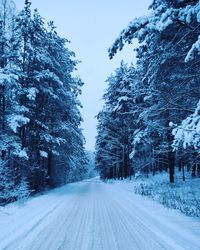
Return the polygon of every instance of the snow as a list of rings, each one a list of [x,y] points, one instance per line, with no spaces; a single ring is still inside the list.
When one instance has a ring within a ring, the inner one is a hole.
[[[181,142],[182,143],[184,148],[186,148],[189,146],[194,146],[195,149],[199,151],[200,149],[200,105],[200,100],[194,113],[194,114],[191,115],[184,120],[182,121],[181,125],[173,129],[172,134],[174,135],[174,139],[173,146],[175,150]]]
[[[48,153],[44,151],[41,150],[40,152],[40,156],[46,158],[48,158]]]
[[[36,87],[32,87],[28,89],[28,92],[27,96],[29,100],[33,100],[33,102],[36,98],[37,93],[39,92],[38,89],[34,88]]]
[[[187,55],[185,59],[185,62],[189,62],[190,60],[194,59],[195,52],[198,52],[199,54],[200,48],[200,36],[198,36],[198,40],[193,44]]]
[[[185,181],[183,181],[183,173],[178,171],[175,172],[175,183],[171,184],[169,182],[169,173],[165,172],[161,173],[156,173],[156,175],[148,174],[148,178],[140,173],[136,176],[132,184],[132,190],[136,193],[147,197],[160,203],[166,207],[176,209],[189,216],[196,217],[200,217],[200,178],[195,178],[191,177],[191,171],[187,172],[185,166]]]
[[[8,118],[9,126],[12,130],[12,131],[16,133],[18,128],[28,123],[30,120],[29,118],[25,117],[22,115],[10,115]]]
[[[26,150],[24,149],[22,150],[20,150],[18,154],[18,157],[23,158],[28,160],[28,156]]]
[[[191,249],[195,250],[199,249],[200,243],[200,221],[196,219],[187,217],[175,211],[167,209],[157,203],[135,194],[130,190],[132,183],[124,182],[106,183],[102,182],[96,178],[78,183],[70,184],[37,197],[29,199],[27,204],[23,206],[12,204],[0,209],[0,250],[26,249],[29,250],[33,249],[52,250],[60,249],[75,250],[107,250],[146,249],[150,250],[165,249]]]

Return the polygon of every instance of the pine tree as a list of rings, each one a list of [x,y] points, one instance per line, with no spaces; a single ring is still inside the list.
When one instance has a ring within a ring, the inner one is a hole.
[[[10,201],[22,197],[33,192],[38,192],[46,188],[59,186],[71,181],[80,180],[85,177],[87,162],[84,147],[84,139],[80,126],[82,119],[79,109],[82,107],[77,97],[81,94],[81,88],[83,84],[80,78],[71,76],[78,62],[75,58],[74,52],[69,51],[67,47],[67,40],[59,37],[52,22],[51,21],[47,29],[42,18],[36,9],[32,13],[30,1],[26,0],[23,10],[13,17],[9,30],[3,26],[0,26],[2,51],[0,57],[1,66],[0,70],[1,76],[0,106],[1,120],[0,136],[1,140],[0,149],[1,155],[0,170],[3,177],[0,181],[0,191],[7,195],[7,200],[1,199],[1,203]],[[8,195],[13,194],[10,199]]]
[[[171,121],[178,124],[190,114],[193,112],[200,97],[199,86],[199,79],[197,73],[199,65],[199,61],[195,60],[198,50],[198,36],[199,32],[198,17],[198,8],[197,1],[159,1],[153,1],[151,7],[152,11],[151,15],[133,20],[128,27],[122,31],[119,37],[114,44],[109,50],[110,58],[112,58],[117,51],[122,49],[126,42],[130,43],[133,38],[138,38],[140,45],[137,51],[137,55],[138,59],[137,66],[140,76],[141,86],[139,90],[141,98],[140,104],[141,110],[139,117],[139,123],[143,125],[135,131],[133,143],[134,148],[132,156],[137,156],[140,161],[140,155],[139,151],[146,155],[146,160],[142,164],[143,168],[147,165],[152,165],[153,169],[155,168],[155,163],[159,165],[159,169],[166,169],[166,162],[169,168],[170,182],[174,182],[174,170],[176,158],[178,153],[173,152],[172,145],[173,142],[172,129],[169,125]],[[180,165],[182,160],[179,156]],[[142,144],[144,150],[140,149]],[[187,63],[192,60],[194,63]],[[183,99],[187,95],[187,100]]]
[[[115,74],[111,75],[108,79],[108,87],[104,95],[105,105],[103,110],[99,113],[98,118],[99,125],[98,128],[98,134],[96,146],[96,159],[97,165],[100,170],[102,178],[126,178],[132,175],[134,171],[132,162],[129,156],[131,152],[132,135],[133,131],[134,123],[132,123],[133,114],[132,112],[134,104],[135,106],[134,100],[132,97],[132,91],[133,79],[135,75],[135,70],[133,66],[129,67],[122,61],[120,67],[116,69]]]

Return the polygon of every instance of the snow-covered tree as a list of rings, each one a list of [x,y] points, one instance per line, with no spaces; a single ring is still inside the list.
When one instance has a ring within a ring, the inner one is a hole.
[[[158,169],[166,169],[169,165],[170,178],[170,182],[174,182],[174,167],[177,159],[177,153],[173,152],[171,144],[173,143],[172,129],[169,125],[170,121],[177,124],[194,112],[197,103],[200,97],[199,86],[199,78],[198,71],[199,67],[198,54],[199,18],[198,20],[199,6],[199,1],[165,1],[155,0],[150,7],[151,11],[149,15],[133,20],[126,29],[124,29],[109,50],[110,59],[114,56],[117,51],[122,49],[125,43],[131,43],[132,39],[137,38],[140,44],[137,50],[137,67],[140,77],[140,89],[138,89],[141,98],[140,107],[139,122],[141,126],[135,132],[133,138],[133,150],[132,157],[138,153],[138,148],[141,152],[141,146],[144,146],[143,154],[146,150],[147,156],[151,151],[150,158],[146,156],[146,162],[142,163],[143,167],[149,164],[158,165]],[[179,157],[179,161],[183,160]]]
[[[133,167],[132,162],[129,157],[129,155],[131,152],[131,147],[133,128],[134,124],[133,120],[134,114],[132,113],[133,107],[135,104],[134,100],[132,96],[132,85],[136,74],[133,66],[128,67],[123,61],[120,66],[108,79],[108,87],[104,95],[104,99],[105,103],[104,107],[97,117],[99,122],[98,129],[98,133],[96,147],[96,163],[99,170],[102,178],[126,178],[133,173]]]
[[[194,114],[191,115],[184,120],[182,121],[181,125],[180,125],[173,129],[174,141],[173,145],[175,149],[178,148],[179,144],[182,144],[185,149],[188,147],[194,147],[194,149],[200,152],[200,102],[199,102],[195,111]]]
[[[53,187],[62,185],[68,182],[82,179],[85,175],[87,162],[84,147],[84,139],[80,126],[82,119],[80,112],[81,105],[78,98],[81,93],[81,88],[83,84],[80,78],[72,76],[74,70],[78,62],[75,58],[74,52],[69,51],[67,47],[68,40],[62,38],[57,34],[53,21],[46,26],[42,18],[36,9],[32,13],[30,1],[26,0],[23,10],[13,17],[10,29],[6,28],[8,24],[0,26],[0,32],[2,33],[2,50],[0,56],[1,67],[0,70],[0,110],[1,116],[0,131],[1,145],[0,143],[1,161],[1,169],[5,174],[4,182],[13,183],[15,190],[18,187],[21,196],[25,186],[32,191],[37,192],[48,187]]]
[[[1,194],[4,198],[1,197],[3,203],[17,199],[17,190],[20,184],[21,179],[20,178],[21,174],[18,170],[18,163],[17,159],[21,159],[25,157],[25,152],[22,150],[20,140],[16,130],[28,122],[28,118],[23,116],[23,108],[20,104],[19,96],[18,94],[21,88],[18,81],[19,77],[19,69],[13,60],[15,56],[15,51],[13,50],[12,43],[13,36],[12,35],[12,21],[14,18],[14,6],[12,1],[2,0],[0,7],[0,28],[1,38],[0,42],[1,46],[0,59],[0,152],[1,158],[0,165],[1,179],[0,183],[1,187]]]

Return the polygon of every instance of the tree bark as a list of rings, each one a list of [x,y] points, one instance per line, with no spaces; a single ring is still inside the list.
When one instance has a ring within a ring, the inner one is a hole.
[[[169,151],[168,155],[169,167],[169,175],[170,183],[174,183],[174,163],[175,159],[174,152],[170,151]]]

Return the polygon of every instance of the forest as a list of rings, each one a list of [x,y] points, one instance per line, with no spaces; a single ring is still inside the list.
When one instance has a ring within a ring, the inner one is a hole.
[[[200,0],[149,0],[99,1],[33,0],[0,0],[0,250],[163,250],[200,250],[200,67]],[[66,31],[68,39],[58,34]],[[127,18],[135,18],[129,24]],[[120,32],[120,23],[125,25]],[[120,33],[115,34],[116,26]],[[76,55],[71,44],[76,48]],[[55,21],[50,21],[53,15]],[[124,53],[129,48],[131,52]],[[146,6],[151,2],[148,10]]]
[[[200,177],[200,77],[199,73],[200,61],[200,5],[198,0],[184,0],[180,1],[162,0],[154,0],[149,8],[149,15],[136,18],[123,30],[108,51],[111,60],[118,51],[122,50],[125,44],[131,44],[134,38],[138,40],[139,46],[135,49],[137,56],[137,65],[129,65],[122,61],[120,66],[107,78],[108,86],[103,97],[104,101],[104,106],[97,116],[98,122],[98,134],[96,144],[96,164],[102,179],[121,179],[133,176],[137,173],[143,173],[148,177],[149,173],[154,174],[161,172],[169,172],[169,183],[175,183],[174,175],[176,171],[181,173],[183,181],[185,180],[185,173],[189,173],[192,177]]]
[[[0,204],[2,205],[45,190],[49,188],[60,186],[70,182],[81,180],[85,177],[87,160],[84,144],[85,140],[80,127],[82,120],[80,110],[82,106],[78,98],[81,93],[83,82],[79,77],[74,76],[74,72],[79,61],[75,58],[75,53],[67,48],[68,40],[60,37],[57,33],[54,22],[52,21],[46,24],[37,10],[32,11],[30,2],[26,0],[23,10],[17,12],[13,1],[3,0],[0,6]]]
[[[177,1],[163,0],[154,0],[149,8],[149,15],[136,18],[123,30],[108,50],[108,54],[111,60],[127,44],[131,44],[134,38],[139,42],[138,48],[133,48],[137,56],[137,63],[129,65],[123,60],[120,65],[106,80],[107,88],[103,96],[104,104],[102,109],[97,115],[98,125],[97,130],[95,159],[96,169],[102,179],[124,179],[131,178],[140,173],[146,175],[167,172],[169,176],[169,182],[174,184],[176,171],[180,173],[184,182],[188,175],[199,178],[200,174],[200,82],[199,68],[200,40],[199,34],[200,30],[200,8],[199,1],[191,0]],[[5,204],[42,191],[86,178],[94,175],[92,164],[94,154],[85,150],[85,140],[81,128],[82,118],[81,111],[82,105],[79,99],[82,91],[83,81],[76,74],[77,66],[80,62],[76,57],[74,52],[67,48],[70,41],[59,36],[53,21],[45,23],[37,9],[32,10],[29,0],[25,1],[24,7],[21,11],[17,11],[14,2],[10,0],[2,0],[0,7],[0,204]]]

